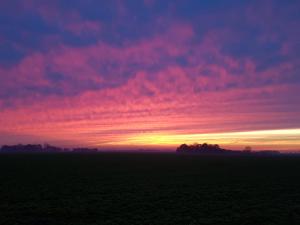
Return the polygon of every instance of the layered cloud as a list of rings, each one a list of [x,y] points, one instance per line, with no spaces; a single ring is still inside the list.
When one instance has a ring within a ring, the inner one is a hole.
[[[297,12],[300,6],[296,1],[281,2],[275,1],[244,3],[232,1],[221,1],[217,3],[169,1],[160,4],[156,1],[134,2],[113,1],[109,3],[94,1],[87,2],[75,1],[72,6],[63,1],[54,1],[50,4],[40,4],[35,1],[16,1],[16,3],[1,3],[5,12],[0,20],[2,25],[0,36],[1,43],[0,64],[0,123],[1,143],[30,142],[46,141],[64,145],[87,145],[107,148],[150,147],[174,147],[179,141],[196,142],[209,135],[208,139],[237,149],[249,143],[240,132],[246,135],[257,135],[258,130],[266,131],[261,139],[257,138],[249,144],[259,148],[296,149],[300,147],[293,133],[300,125],[300,97],[298,93],[300,86],[300,50],[298,44],[300,19]],[[279,136],[267,130],[282,130],[283,139],[288,141],[278,144]],[[241,138],[239,142],[231,136],[232,132]]]

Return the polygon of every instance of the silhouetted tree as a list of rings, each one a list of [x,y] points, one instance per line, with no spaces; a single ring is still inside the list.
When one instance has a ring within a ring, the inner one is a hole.
[[[205,143],[201,145],[196,143],[192,145],[181,144],[177,149],[177,152],[182,153],[222,153],[226,151],[226,150],[223,149],[218,145],[217,144],[213,145]]]
[[[249,146],[247,146],[244,148],[244,152],[251,152],[252,150],[253,149]]]

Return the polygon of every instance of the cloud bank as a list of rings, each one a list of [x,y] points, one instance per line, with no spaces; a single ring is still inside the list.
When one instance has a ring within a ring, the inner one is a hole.
[[[256,148],[299,149],[299,133],[295,132],[300,126],[300,75],[300,59],[299,34],[300,18],[298,14],[300,6],[296,1],[255,1],[251,2],[235,1],[163,1],[79,1],[71,5],[64,1],[52,1],[45,4],[33,0],[0,3],[1,9],[0,30],[0,125],[1,143],[50,141],[62,145],[83,145],[112,148],[142,147],[146,146],[172,148],[177,144],[176,140],[192,142],[208,134],[210,139],[237,149],[250,142],[243,137],[241,141],[227,137],[232,133],[247,132],[255,138],[258,131],[265,131],[263,138],[257,138],[250,143]],[[269,131],[283,130],[281,144],[279,136]]]

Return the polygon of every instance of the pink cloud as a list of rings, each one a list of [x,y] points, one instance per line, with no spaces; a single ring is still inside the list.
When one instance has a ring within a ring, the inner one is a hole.
[[[36,52],[26,56],[19,64],[11,68],[0,68],[0,80],[4,90],[20,91],[22,95],[12,99],[14,108],[4,107],[0,111],[0,132],[33,136],[53,140],[58,137],[64,140],[76,140],[80,143],[90,145],[105,144],[125,139],[135,134],[165,130],[171,133],[196,133],[261,129],[272,129],[299,126],[298,115],[300,108],[294,105],[300,100],[297,95],[287,101],[291,93],[297,93],[298,88],[297,84],[285,84],[281,82],[282,76],[286,76],[297,67],[299,61],[295,60],[279,64],[258,73],[255,61],[248,58],[239,59],[225,54],[220,49],[230,35],[228,30],[212,30],[193,46],[190,41],[195,39],[195,32],[190,24],[180,23],[171,27],[163,33],[118,47],[99,41],[91,46],[77,47],[66,46],[61,44],[44,53]],[[87,30],[94,32],[101,32],[101,24],[82,21],[80,17],[77,23],[63,22],[63,27],[79,34]],[[53,94],[47,94],[37,91],[27,96],[24,89],[29,86],[45,89],[58,87],[67,94],[60,96]],[[46,77],[49,71],[62,74],[67,80],[54,83]],[[187,65],[180,65],[173,59],[181,56],[188,59]],[[70,96],[71,91],[79,87],[88,87],[79,91]],[[140,65],[139,69],[131,70],[130,65]],[[131,71],[124,80],[125,71]],[[56,15],[57,12],[51,12],[49,16]],[[118,83],[114,87],[106,84]],[[109,69],[105,70],[110,64],[114,64]],[[88,86],[93,83],[93,89]],[[2,105],[6,102],[2,98]],[[293,125],[290,121],[296,121]],[[236,70],[241,72],[235,74]]]

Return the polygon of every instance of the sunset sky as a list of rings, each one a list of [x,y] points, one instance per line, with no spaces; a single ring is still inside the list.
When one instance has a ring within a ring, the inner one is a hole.
[[[46,1],[24,0],[0,1],[0,145],[23,143],[49,143],[54,145],[70,147],[80,146],[95,147],[102,149],[133,149],[144,148],[172,150],[181,143],[207,142],[220,145],[225,148],[240,149],[251,145],[253,149],[300,150],[300,2],[296,0],[261,0],[257,1],[229,0],[121,0],[100,1],[96,0],[50,0]]]

